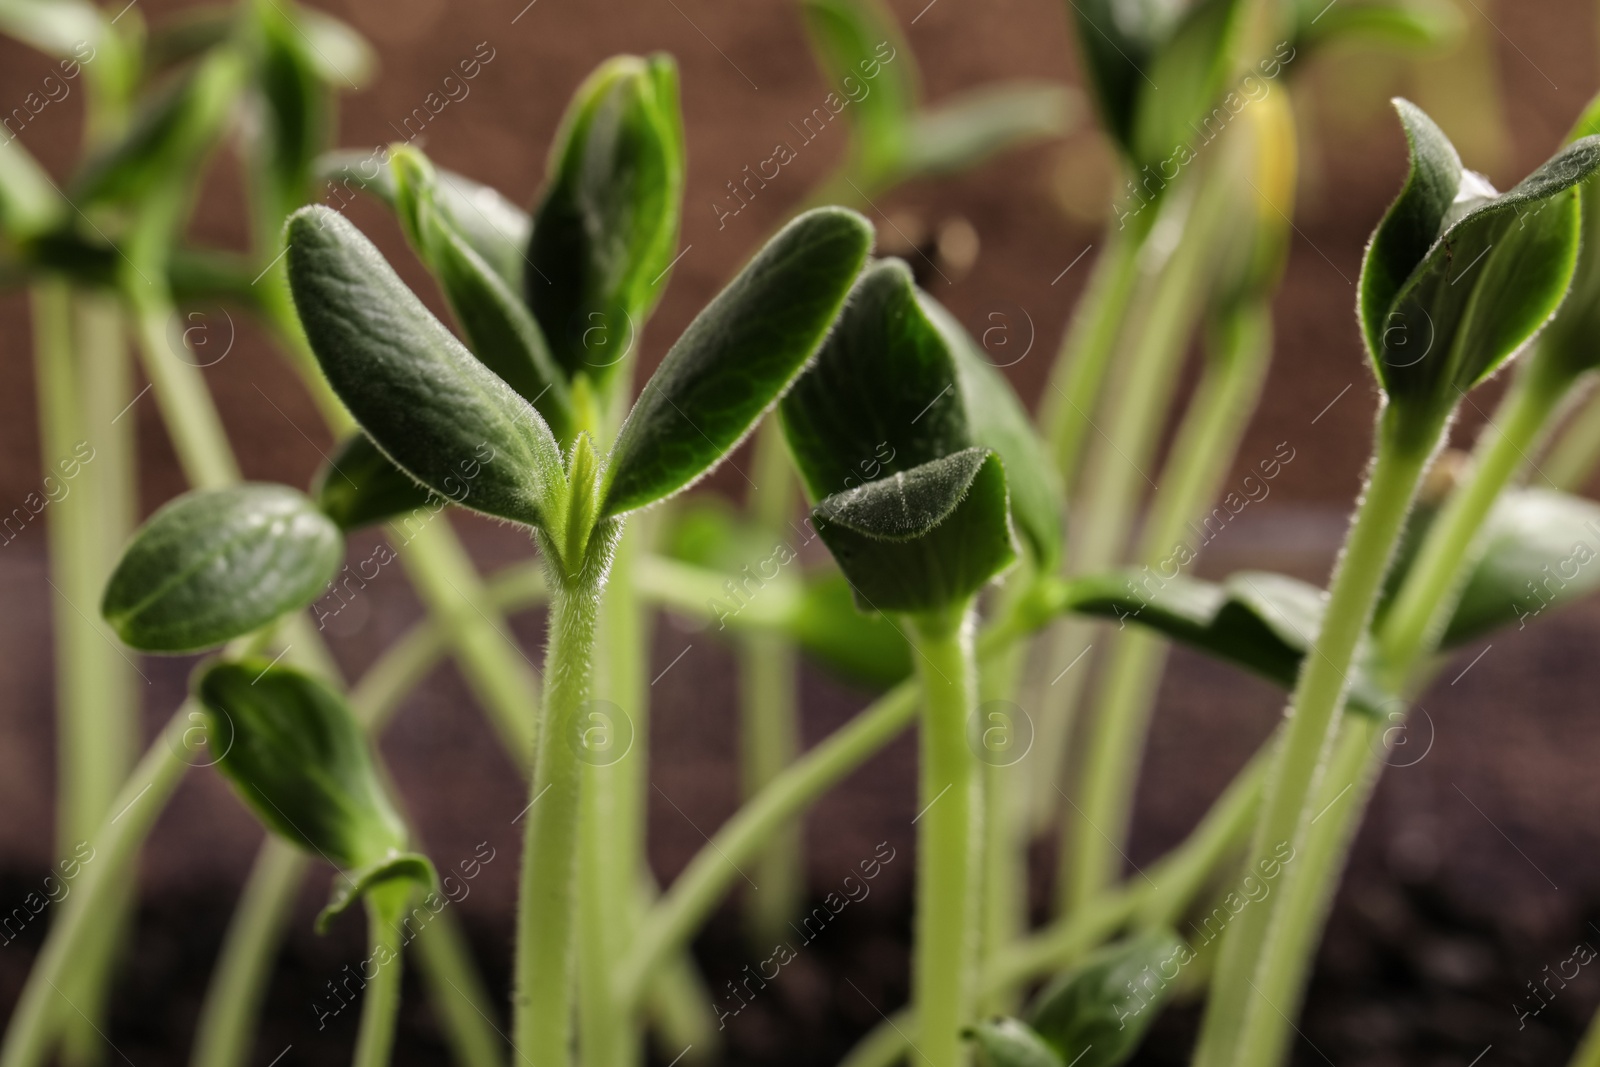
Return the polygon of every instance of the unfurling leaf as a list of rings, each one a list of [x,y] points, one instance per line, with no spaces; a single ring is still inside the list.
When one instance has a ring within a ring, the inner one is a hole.
[[[206,712],[209,747],[218,754],[216,765],[267,829],[340,868],[339,882],[321,924],[375,885],[401,877],[431,886],[435,872],[426,858],[407,850],[407,830],[381,784],[367,738],[341,696],[322,682],[299,671],[252,659],[210,664],[197,680],[197,694]]]
[[[538,410],[559,440],[567,440],[572,432],[573,412],[567,380],[553,360],[541,330],[522,300],[473,248],[452,222],[452,214],[440,206],[436,173],[420,151],[405,146],[394,150],[390,162],[395,175],[396,208],[414,248],[439,282],[474,354]]]
[[[317,475],[311,491],[319,506],[342,530],[347,531],[401,516],[440,499],[421,486],[380,451],[364,433],[357,432],[344,442]]]
[[[1116,1067],[1131,1057],[1172,993],[1182,968],[1196,956],[1184,941],[1170,930],[1156,929],[1104,947],[1041,992],[1025,1019],[1063,1063],[1076,1063],[1078,1067]]]
[[[564,524],[564,471],[559,446],[538,411],[462,346],[409,290],[369,240],[339,214],[319,206],[297,211],[288,224],[288,274],[295,304],[311,346],[332,388],[379,448],[416,480],[463,506],[531,526]]]
[[[863,274],[820,354],[781,405],[785,435],[810,497],[817,500],[972,447],[993,449],[1003,464],[1017,524],[1038,559],[1047,564],[1057,558],[1062,538],[1058,506],[1058,479],[1008,383],[983,358],[960,324],[932,299],[916,291],[906,265],[892,258],[873,265]]]
[[[974,447],[823,499],[812,513],[819,533],[852,586],[858,608],[884,612],[939,612],[964,602],[1016,561],[1004,471],[997,455]]]
[[[838,208],[819,208],[799,216],[778,233],[686,329],[642,391],[613,445],[606,473],[603,515],[615,516],[672,496],[708,472],[732,450],[794,381],[830,329],[872,246],[872,227],[858,214]]]
[[[1436,424],[1457,404],[1460,394],[1481,382],[1532,337],[1558,307],[1573,276],[1579,244],[1579,208],[1575,186],[1600,168],[1600,138],[1588,138],[1569,145],[1508,193],[1498,194],[1483,177],[1464,170],[1452,144],[1422,111],[1404,100],[1396,102],[1411,147],[1412,171],[1404,189],[1379,226],[1364,260],[1360,289],[1360,316],[1368,348],[1384,392],[1404,413],[1415,411],[1418,428],[1431,448]]]
[[[975,1024],[965,1035],[974,1042],[980,1067],[1065,1067],[1064,1062],[1057,1053],[1037,1032],[1020,1020],[1008,1017],[1000,1017]]]
[[[664,286],[676,245],[684,182],[684,148],[676,68],[669,56],[620,56],[603,63],[576,92],[551,153],[549,181],[534,218],[522,288],[557,361],[569,379],[584,374],[599,384],[608,383],[631,350]]]
[[[101,606],[103,616],[126,644],[147,652],[182,653],[214,647],[266,625],[314,600],[337,570],[344,554],[341,532],[305,495],[282,485],[250,484],[225,489],[191,492],[164,506],[135,534],[109,580]]]
[[[525,251],[531,226],[529,215],[496,190],[453,171],[435,167],[435,205],[470,248],[490,266],[512,292],[521,292]],[[367,153],[337,151],[324,154],[317,162],[317,172],[325,184],[323,202],[340,208],[358,192],[365,191],[389,207],[397,210],[397,190],[395,176],[389,165],[391,149],[382,149]]]

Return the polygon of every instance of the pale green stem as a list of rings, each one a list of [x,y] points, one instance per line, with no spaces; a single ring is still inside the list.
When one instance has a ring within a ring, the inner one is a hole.
[[[1069,551],[1069,567],[1073,574],[1097,574],[1122,560],[1147,490],[1158,488],[1149,479],[1182,366],[1203,305],[1224,196],[1231,193],[1222,170],[1206,176],[1177,245],[1140,306],[1147,311],[1143,321],[1134,325],[1100,424],[1102,436],[1085,471],[1074,544]],[[1059,808],[1059,786],[1053,779],[1064,771],[1070,731],[1095,657],[1089,656],[1095,625],[1069,621],[1060,625],[1044,670],[1049,677],[1067,671],[1047,687],[1039,715],[1050,734],[1045,740],[1043,778],[1035,792],[1035,811]],[[1070,815],[1062,818],[1058,895],[1063,913],[1077,901],[1077,879],[1070,868],[1077,854],[1074,843],[1079,834],[1095,832]]]
[[[388,1067],[399,1012],[403,958],[399,919],[404,913],[412,891],[408,882],[382,884],[368,891],[366,897],[369,933],[369,955],[361,968],[366,982],[362,994],[362,1009],[356,1046],[352,1062],[353,1067]],[[376,971],[369,979],[366,974],[368,969]]]
[[[491,1018],[493,999],[485,986],[472,957],[471,948],[452,915],[441,913],[415,936],[413,945],[418,954],[421,974],[434,1010],[442,1016],[444,1037],[451,1050],[453,1061],[463,1067],[498,1067],[505,1063],[505,1042]]]
[[[174,310],[165,293],[155,293],[156,285],[146,286],[136,282],[125,287],[134,315],[142,363],[180,463],[191,486],[201,489],[215,489],[238,483],[240,475],[218,413],[212,403],[198,366],[177,355],[174,346],[188,353],[188,347],[181,342],[182,331],[171,332]]]
[[[562,1067],[572,1062],[571,1040],[577,908],[576,885],[582,765],[577,755],[583,705],[589,694],[594,663],[596,628],[609,553],[590,561],[580,577],[561,573],[560,554],[546,545],[545,557],[552,576],[544,701],[529,806],[521,817],[526,825],[519,891],[515,985],[513,1047],[518,1057],[527,1057],[532,1067]]]
[[[98,827],[137,754],[137,682],[133,663],[99,619],[98,606],[103,587],[134,524],[132,419],[120,425],[114,421],[130,399],[129,372],[120,335],[120,316],[104,301],[75,294],[62,282],[46,281],[33,289],[33,327],[45,493],[52,499],[46,519],[52,575],[59,779],[56,835],[60,854],[68,855]],[[104,1054],[104,1040],[97,1029],[104,1018],[115,956],[123,941],[132,892],[124,891],[106,903],[64,992],[80,1010],[64,1006],[59,1018],[63,1036],[62,1060],[68,1064],[92,1063]]]
[[[1357,646],[1366,629],[1421,477],[1444,430],[1442,418],[1425,433],[1402,436],[1400,412],[1387,406],[1379,417],[1374,459],[1368,482],[1330,586],[1322,627],[1306,656],[1291,700],[1287,728],[1275,765],[1249,854],[1252,865],[1285,844],[1298,848],[1315,812],[1310,809],[1329,757]],[[1229,927],[1220,954],[1195,1063],[1199,1067],[1242,1067],[1252,1053],[1250,1035],[1240,1031],[1252,996],[1249,986],[1274,913],[1285,897],[1281,892],[1261,906],[1244,909]]]
[[[72,969],[89,943],[98,909],[127,882],[128,874],[145,837],[189,766],[184,760],[184,733],[192,727],[191,716],[200,713],[197,705],[188,700],[180,706],[137,765],[113,801],[108,815],[88,842],[95,851],[89,862],[83,864],[71,897],[62,904],[10,1018],[0,1050],[0,1067],[41,1067],[49,1055],[52,1025]]]
[[[1236,313],[1223,325],[1161,475],[1135,559],[1158,584],[1175,576],[1187,560],[1181,553],[1199,554],[1201,546],[1189,528],[1204,518],[1232,464],[1263,383],[1271,349],[1270,308],[1257,305]],[[1076,907],[1116,879],[1120,871],[1151,713],[1165,662],[1167,645],[1151,632],[1137,627],[1106,636],[1105,668],[1087,727],[1087,743],[1079,770],[1082,789],[1075,816],[1080,820],[1072,858],[1066,868],[1071,877],[1070,906]]]
[[[452,653],[480,706],[484,709],[503,746],[520,769],[529,765],[533,759],[538,687],[538,676],[505,626],[505,621],[488,598],[477,570],[453,530],[446,512],[423,509],[388,524],[388,538],[429,614],[446,622]]]
[[[192,1067],[240,1067],[248,1061],[251,1035],[265,999],[267,967],[292,915],[296,893],[310,865],[309,858],[296,847],[269,835],[258,853],[243,892],[231,918],[220,955],[209,982],[190,1061]]]
[[[798,698],[799,658],[792,639],[777,632],[746,635],[738,639],[740,772],[743,798],[749,800],[792,763],[799,749]],[[756,863],[752,880],[759,888],[745,896],[746,930],[756,946],[767,948],[783,938],[802,905],[805,888],[801,822],[797,820],[777,830]],[[769,553],[788,540],[787,526],[796,500],[795,481],[777,420],[768,418],[757,432],[752,473],[754,482],[745,504],[755,527],[768,539],[762,548]],[[757,586],[752,596],[765,596],[768,591]],[[788,582],[792,576],[780,575],[776,581]]]
[[[918,701],[918,688],[910,681],[901,683],[793,763],[761,793],[742,806],[694,857],[653,909],[647,915],[614,979],[618,1004],[636,1004],[647,980],[671,953],[683,947],[738,877],[737,868],[759,852],[773,832],[901,733],[913,721]]]
[[[1376,627],[1375,640],[1385,685],[1399,694],[1415,690],[1454,611],[1479,544],[1479,534],[1500,494],[1536,452],[1539,439],[1572,387],[1576,376],[1549,350],[1538,348],[1530,355],[1479,441],[1468,481],[1452,493],[1427,533],[1391,607]],[[1314,818],[1298,865],[1279,893],[1280,904],[1252,979],[1257,995],[1249,999],[1243,1048],[1253,1064],[1266,1065],[1281,1059],[1289,1037],[1289,1020],[1295,1018],[1331,896],[1372,787],[1383,767],[1388,731],[1394,729],[1394,716],[1379,722],[1349,714],[1345,738],[1324,780],[1323,796],[1337,790],[1338,801]]]
[[[1016,943],[986,962],[980,974],[979,992],[986,997],[1072,966],[1081,956],[1130,923],[1135,931],[1175,923],[1233,851],[1245,844],[1257,812],[1271,752],[1270,740],[1235,778],[1184,842],[1148,872],[1151,880],[1127,882],[1096,897],[1083,908]],[[902,1010],[873,1029],[842,1062],[840,1067],[887,1067],[905,1055],[908,1028],[912,1025],[911,1011]]]
[[[1559,438],[1552,446],[1547,458],[1540,461],[1539,467],[1545,477],[1555,489],[1573,493],[1581,491],[1600,462],[1600,391],[1596,391],[1574,414]]]
[[[919,800],[912,992],[916,1013],[916,1048],[931,1067],[959,1067],[968,1059],[960,1032],[972,1018],[978,926],[980,796],[973,754],[967,744],[968,721],[976,707],[976,682],[969,606],[963,604],[959,610],[913,617],[913,645],[925,703],[919,731]]]

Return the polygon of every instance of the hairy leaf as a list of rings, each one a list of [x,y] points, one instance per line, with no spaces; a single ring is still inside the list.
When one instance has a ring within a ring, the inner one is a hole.
[[[1289,690],[1295,685],[1303,655],[1320,630],[1325,593],[1309,583],[1267,572],[1239,572],[1220,585],[1183,577],[1162,578],[1145,571],[1094,576],[1074,582],[1066,600],[1072,611],[1147,626],[1169,638],[1241,667]],[[1367,665],[1371,650],[1364,642],[1351,675],[1350,704],[1372,713],[1384,707],[1387,697]]]
[[[288,223],[288,273],[295,304],[313,350],[331,386],[380,449],[419,482],[469,508],[529,525],[564,523],[563,463],[558,443],[536,410],[470,353],[425,308],[373,246],[353,225],[328,208],[312,207],[297,212]],[[462,479],[469,484],[464,496],[452,491]]]
[[[850,101],[846,112],[852,127],[852,148],[862,175],[873,181],[882,180],[902,169],[911,138],[911,126],[919,92],[915,60],[891,13],[877,0],[802,0],[801,9],[813,50],[831,90]]]
[[[573,419],[571,399],[566,379],[550,353],[541,330],[520,298],[472,247],[451,220],[453,215],[440,207],[436,173],[421,152],[403,146],[390,156],[395,175],[396,207],[412,244],[439,282],[474,354],[538,410],[559,440],[570,438]]]
[[[1600,365],[1600,181],[1592,178],[1580,184],[1581,239],[1577,266],[1567,296],[1538,340],[1541,348],[1550,353],[1563,374],[1575,376]],[[1568,138],[1573,141],[1600,135],[1600,95],[1588,105]]]
[[[872,228],[860,215],[842,209],[820,208],[801,215],[779,232],[687,328],[644,388],[618,435],[606,472],[603,515],[616,515],[654,503],[683,489],[709,471],[729,453],[788,388],[824,340],[871,248]]]
[[[607,61],[578,89],[552,151],[548,186],[536,211],[527,256],[530,265],[524,276],[524,292],[557,361],[570,379],[582,372],[599,383],[608,382],[631,350],[663,287],[676,245],[684,181],[684,150],[676,67],[668,56],[620,56]]]
[[[819,532],[853,588],[858,608],[885,612],[938,612],[962,603],[1016,561],[1003,467],[997,455],[974,447],[821,500],[812,514]]]
[[[532,223],[528,215],[496,190],[450,170],[435,168],[435,205],[470,248],[490,266],[512,292],[520,292],[526,263],[525,252]],[[357,193],[364,190],[394,210],[397,206],[397,188],[393,170],[389,167],[390,149],[365,153],[338,151],[323,154],[316,167],[325,184],[324,203],[339,209]]]
[[[1016,525],[1026,539],[1041,570],[1050,570],[1059,559],[1064,539],[1061,509],[1061,481],[1053,462],[1008,381],[986,360],[973,340],[948,311],[924,293],[919,298],[930,319],[945,337],[952,353],[973,444],[994,450],[1002,461]]]
[[[1464,171],[1447,139],[1419,108],[1397,101],[1412,149],[1413,170],[1404,190],[1379,227],[1363,265],[1359,308],[1369,350],[1384,390],[1403,410],[1420,409],[1430,424],[1450,411],[1460,394],[1493,372],[1539,329],[1559,305],[1571,281],[1578,249],[1578,204],[1574,186],[1600,168],[1600,139],[1585,139],[1568,146],[1507,194],[1498,194],[1482,178]]]
[[[1065,1067],[1064,1061],[1037,1032],[1020,1020],[1008,1017],[1000,1017],[981,1022],[971,1028],[966,1035],[973,1041],[977,1051],[977,1059],[981,1067]]]
[[[1194,952],[1171,930],[1157,929],[1108,945],[1047,987],[1031,1007],[1026,1020],[1063,1063],[1076,1063],[1078,1067],[1114,1067],[1128,1061],[1171,995],[1182,968],[1195,958]]]
[[[318,474],[311,491],[318,505],[341,529],[348,531],[397,517],[441,499],[420,485],[379,450],[364,433],[358,432],[347,439]]]
[[[312,602],[338,569],[343,557],[343,539],[338,528],[304,495],[283,485],[249,484],[229,488],[188,493],[160,509],[134,536],[110,578],[100,607],[104,617],[126,644],[144,651],[174,653],[204,650],[253,631]]]
[[[949,343],[929,318],[917,295],[908,267],[896,258],[873,263],[859,278],[837,322],[815,360],[784,399],[780,408],[786,439],[810,498],[816,501],[881,477],[908,470],[974,445]]]
[[[211,663],[200,676],[195,689],[206,712],[210,749],[218,754],[217,766],[259,820],[272,832],[337,866],[346,885],[336,890],[330,910],[335,913],[373,885],[396,878],[409,878],[425,885],[433,883],[433,866],[423,857],[406,851],[406,828],[382,786],[367,739],[342,697],[313,676],[259,659]]]

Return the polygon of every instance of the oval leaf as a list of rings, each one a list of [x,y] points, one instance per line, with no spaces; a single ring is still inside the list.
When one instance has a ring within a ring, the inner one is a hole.
[[[1157,929],[1102,948],[1044,990],[1029,1011],[1026,1021],[1066,1064],[1076,1062],[1077,1067],[1114,1067],[1128,1061],[1171,995],[1180,969],[1194,959],[1195,953],[1171,930]]]
[[[523,289],[556,359],[569,378],[583,373],[601,383],[609,380],[631,350],[663,286],[676,246],[684,182],[684,150],[676,68],[669,56],[620,56],[607,61],[578,88],[552,152],[548,187],[534,217]]]
[[[285,614],[303,608],[318,596],[342,563],[344,541],[338,528],[303,494],[282,485],[250,484],[219,490],[190,492],[162,508],[135,534],[109,580],[100,610],[125,643],[142,651],[176,653],[212,648],[266,625]]]
[[[984,1067],[1065,1067],[1064,1061],[1036,1031],[1018,1019],[1003,1017],[983,1022],[971,1028],[966,1034],[976,1045],[978,1062]]]
[[[464,348],[405,285],[369,240],[337,213],[319,206],[301,209],[288,221],[288,273],[295,304],[309,341],[331,386],[379,448],[417,481],[467,507],[534,527],[549,519],[561,526],[564,477],[559,446],[537,411]]]
[[[318,474],[311,491],[318,505],[341,529],[348,531],[404,515],[439,499],[393,463],[364,433],[357,432],[344,442]]]
[[[714,468],[789,387],[823,341],[871,248],[872,228],[859,214],[838,208],[820,208],[801,215],[780,231],[696,318],[670,350],[627,417],[611,453],[605,481],[603,515],[612,516],[648,505],[678,492]]]
[[[436,173],[421,152],[405,147],[393,153],[390,164],[396,175],[396,207],[414,247],[439,282],[474,354],[538,410],[559,440],[570,437],[573,416],[568,384],[550,353],[541,330],[522,301],[455,228],[448,213],[439,206]]]
[[[824,499],[812,513],[819,532],[850,583],[859,609],[885,612],[937,612],[960,605],[1016,561],[1004,472],[998,456],[975,447]]]
[[[216,765],[259,820],[273,833],[335,864],[358,892],[393,877],[426,877],[432,867],[406,850],[406,828],[381,784],[367,738],[341,696],[318,679],[296,670],[251,659],[210,664],[200,675],[195,690],[205,710],[209,745],[219,754]]]

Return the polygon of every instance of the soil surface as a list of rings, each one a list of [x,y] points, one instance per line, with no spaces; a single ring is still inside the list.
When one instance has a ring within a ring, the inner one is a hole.
[[[1332,917],[1295,1054],[1300,1064],[1366,1065],[1560,1064],[1600,997],[1592,966],[1535,1002],[1530,991],[1586,943],[1600,945],[1600,729],[1593,720],[1593,672],[1600,606],[1583,605],[1466,650],[1426,696],[1399,764],[1379,784]],[[1462,7],[1504,97],[1487,108],[1446,62],[1412,70],[1389,58],[1314,59],[1295,75],[1306,146],[1295,246],[1277,308],[1277,360],[1239,456],[1236,479],[1286,441],[1296,455],[1275,487],[1209,549],[1202,575],[1256,566],[1324,581],[1367,455],[1374,396],[1351,310],[1362,245],[1405,173],[1402,138],[1382,99],[1406,91],[1440,114],[1472,163],[1505,187],[1550,153],[1598,83],[1593,5],[1579,0],[1473,0]],[[720,226],[714,206],[731,180],[826,95],[788,4],[548,0],[449,5],[443,0],[335,0],[326,5],[373,38],[384,67],[372,90],[347,98],[341,140],[350,147],[380,145],[459,61],[485,45],[494,52],[470,93],[431,121],[422,138],[434,159],[528,201],[538,184],[547,144],[573,87],[599,60],[619,51],[671,50],[680,61],[691,160],[681,262],[643,349],[647,366],[844,149],[843,136],[818,140],[740,215]],[[905,998],[914,804],[912,746],[903,738],[818,805],[807,821],[808,884],[819,898],[883,841],[898,850],[866,900],[845,910],[725,1032],[729,1063],[824,1066]],[[975,265],[929,285],[976,335],[998,325],[1023,358],[1006,368],[1030,405],[1038,404],[1057,338],[1086,278],[1107,206],[1095,135],[1084,131],[946,182],[913,184],[868,207],[888,245],[960,218],[979,236]],[[146,849],[138,924],[109,1031],[122,1062],[141,1067],[183,1062],[210,965],[261,834],[211,772],[186,779]],[[493,988],[505,989],[522,790],[453,669],[442,667],[409,700],[382,745],[430,853],[448,866],[486,843],[496,854],[457,909]],[[0,909],[10,910],[40,884],[52,858],[52,687],[43,527],[37,523],[0,554]],[[671,879],[738,803],[732,659],[712,636],[664,618],[656,629],[652,726],[651,858],[661,878]],[[1274,724],[1282,697],[1264,684],[1180,651],[1173,655],[1141,784],[1131,862],[1143,866],[1176,842]],[[894,0],[931,100],[995,78],[1078,78],[1063,6],[1053,0]],[[302,390],[249,323],[221,323],[235,347],[207,373],[247,476],[306,484],[330,444]],[[328,879],[321,869],[310,879],[273,981],[255,1065],[344,1062],[354,1035],[353,1010],[316,1025],[318,997],[362,948],[353,920],[321,939],[309,931]],[[36,488],[40,461],[24,297],[0,295],[0,502],[7,508]],[[403,578],[389,573],[333,627],[334,650],[353,677],[419,615]],[[136,403],[145,511],[184,489],[152,401]],[[733,908],[721,912],[696,945],[713,991],[771,952],[748,947]],[[60,176],[74,153],[78,97],[55,104],[22,132],[22,142]],[[809,673],[804,688],[804,735],[813,744],[861,707],[866,695]],[[141,660],[147,737],[178,702],[192,660]],[[196,237],[237,247],[245,234],[227,166],[194,220]],[[397,1063],[441,1063],[443,1052],[422,991],[408,986]],[[1184,1063],[1197,1014],[1180,1004],[1159,1021],[1139,1063]],[[389,218],[359,204],[350,212],[435,307],[438,303]],[[507,529],[460,517],[456,524],[485,566],[527,557],[527,543]],[[0,105],[23,99],[48,71],[48,61],[0,43]],[[49,913],[0,950],[0,1011],[10,1010]],[[1498,391],[1476,394],[1457,435],[1470,441]],[[540,646],[539,618],[514,623],[529,656]],[[135,12],[153,19],[181,4],[142,0]],[[709,488],[737,495],[743,484],[730,468]],[[352,559],[373,548],[354,538]]]

